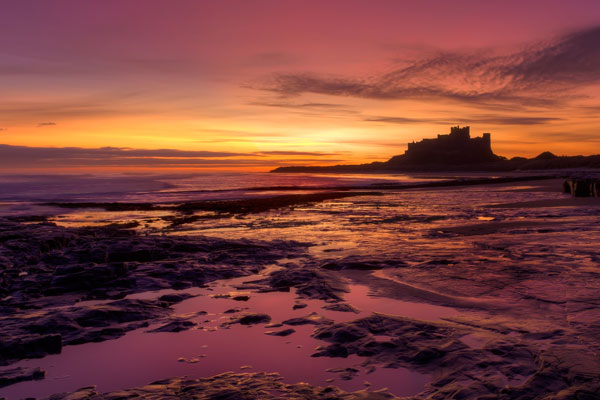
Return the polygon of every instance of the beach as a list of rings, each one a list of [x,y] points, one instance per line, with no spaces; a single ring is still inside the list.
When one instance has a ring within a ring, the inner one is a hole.
[[[242,399],[303,398],[309,399],[592,398],[600,391],[600,304],[597,294],[600,287],[600,198],[575,198],[562,192],[563,178],[512,174],[509,181],[486,181],[506,177],[498,174],[459,175],[445,174],[386,175],[234,174],[225,175],[72,176],[69,185],[80,181],[79,190],[67,193],[60,187],[64,177],[3,176],[3,182],[12,188],[0,197],[0,291],[0,397],[15,399],[29,397],[59,399],[84,398],[205,398]],[[472,179],[485,179],[475,184],[463,184]]]

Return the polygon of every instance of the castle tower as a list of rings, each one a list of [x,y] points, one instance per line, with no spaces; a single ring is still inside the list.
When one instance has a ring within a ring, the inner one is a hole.
[[[491,152],[491,134],[489,133],[483,133],[482,136],[483,141],[487,147],[489,147]]]
[[[458,126],[452,127],[451,126],[450,137],[454,139],[465,140],[466,140],[470,139],[470,126],[465,126],[461,128],[461,127],[457,125]]]

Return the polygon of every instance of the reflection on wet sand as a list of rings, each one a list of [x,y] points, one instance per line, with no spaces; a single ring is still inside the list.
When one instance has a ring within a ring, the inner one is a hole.
[[[119,334],[101,334],[102,342],[65,343],[71,333],[64,333],[61,353],[13,362],[10,367],[40,367],[46,371],[46,379],[12,384],[0,390],[5,397],[42,396],[95,384],[99,393],[131,388],[156,380],[185,375],[202,379],[231,370],[237,374],[213,378],[229,384],[242,378],[280,390],[265,377],[251,373],[278,372],[286,384],[308,382],[312,394],[315,386],[333,385],[347,391],[387,389],[396,396],[477,398],[483,394],[513,398],[533,398],[560,392],[585,396],[599,390],[598,291],[600,216],[597,200],[587,198],[585,204],[550,189],[556,180],[513,184],[385,192],[383,196],[347,197],[254,213],[190,219],[174,226],[153,211],[56,210],[47,222],[3,222],[4,251],[0,255],[19,270],[8,279],[14,289],[3,298],[5,308],[36,304],[41,310],[23,312],[32,322],[47,310],[67,310],[94,325],[93,313],[109,309],[130,316],[134,306],[154,313],[143,316],[144,326],[121,321]],[[94,298],[81,296],[78,287],[68,278],[70,273],[85,274],[94,290]],[[20,261],[13,249],[34,246],[40,256]],[[115,274],[109,288],[102,286],[97,274]],[[81,335],[112,327],[78,326]],[[9,321],[16,330],[31,326],[18,319]],[[45,291],[33,284],[43,276],[48,282]],[[131,243],[127,249],[115,246],[116,237]],[[82,263],[82,254],[93,255],[93,265]],[[185,383],[201,389],[204,380]],[[113,222],[130,224],[100,228]],[[288,386],[289,394],[300,389]]]
[[[399,302],[387,306],[382,299],[372,299],[367,295],[368,289],[357,285],[351,287],[349,300],[361,309],[358,314],[324,309],[325,301],[304,299],[302,309],[293,309],[297,297],[294,290],[286,292],[254,293],[248,290],[249,300],[241,302],[231,295],[249,278],[239,278],[231,280],[218,281],[206,288],[183,291],[195,296],[176,305],[172,319],[184,318],[197,324],[194,328],[178,333],[148,333],[154,329],[154,325],[133,331],[116,340],[67,347],[58,355],[48,356],[41,360],[23,361],[13,366],[26,368],[34,365],[46,370],[46,380],[18,384],[3,390],[5,396],[16,397],[25,391],[33,396],[47,396],[54,393],[72,390],[95,384],[101,392],[117,390],[139,385],[168,376],[186,375],[192,377],[210,376],[229,371],[248,369],[255,371],[277,371],[288,383],[303,382],[324,386],[333,383],[340,388],[351,391],[366,388],[364,381],[369,381],[368,388],[374,390],[386,388],[398,396],[413,395],[421,391],[428,380],[426,375],[404,369],[364,368],[361,357],[353,356],[344,359],[310,358],[316,348],[325,343],[311,337],[315,324],[294,325],[294,333],[284,337],[276,337],[264,334],[288,319],[314,313],[335,322],[344,322],[375,312],[381,312],[394,305],[396,315],[411,314],[414,304]],[[272,320],[271,324],[228,325],[232,318],[251,313],[268,313]],[[126,299],[152,299],[171,294],[180,294],[180,291],[164,290],[131,295]],[[351,379],[334,371],[344,372],[350,368],[356,370]],[[86,305],[103,304],[97,301]]]

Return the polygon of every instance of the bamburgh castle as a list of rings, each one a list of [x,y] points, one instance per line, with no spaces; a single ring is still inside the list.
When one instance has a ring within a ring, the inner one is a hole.
[[[419,142],[408,143],[408,148],[403,156],[400,156],[404,162],[408,162],[416,164],[425,163],[454,164],[477,163],[494,161],[498,161],[501,157],[495,155],[491,148],[491,137],[490,133],[483,133],[482,137],[470,138],[470,126],[461,127],[457,126],[451,128],[450,134],[439,135],[434,139],[424,139]]]
[[[590,156],[558,157],[549,152],[545,152],[534,158],[528,159],[521,157],[515,157],[509,160],[504,157],[493,154],[491,146],[491,133],[485,133],[480,137],[470,138],[470,126],[461,127],[451,127],[450,133],[439,135],[433,139],[424,139],[418,142],[409,143],[408,148],[404,154],[395,156],[384,162],[376,162],[358,165],[342,165],[318,167],[299,166],[295,167],[279,167],[272,172],[316,172],[353,173],[395,171],[505,171],[568,168],[600,168],[600,155]],[[587,180],[577,187],[589,187]],[[585,189],[577,190],[569,186],[569,191],[577,192]],[[598,193],[593,191],[597,187],[593,186],[591,193]]]

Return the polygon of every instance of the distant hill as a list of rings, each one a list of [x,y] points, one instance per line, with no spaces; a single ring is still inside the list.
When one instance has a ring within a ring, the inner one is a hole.
[[[491,147],[491,133],[485,133],[480,137],[470,138],[470,127],[461,127],[457,126],[452,128],[448,135],[439,135],[433,139],[424,139],[419,142],[409,143],[407,149],[404,154],[395,156],[384,162],[375,162],[367,164],[326,166],[302,166],[280,167],[270,171],[278,173],[310,172],[333,173],[359,173],[401,171],[423,172],[446,171],[503,171],[578,168],[600,168],[600,155],[586,156],[558,156],[548,151],[544,152],[533,158],[515,157],[509,160],[504,157],[494,154]]]

